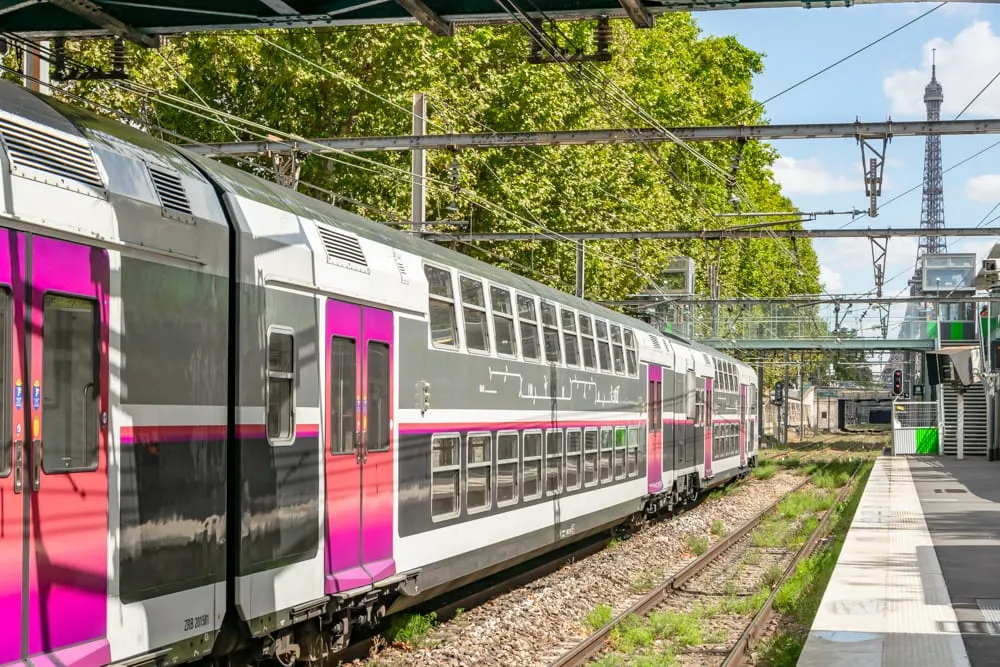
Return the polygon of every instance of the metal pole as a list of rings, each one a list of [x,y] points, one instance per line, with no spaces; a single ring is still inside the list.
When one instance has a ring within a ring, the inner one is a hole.
[[[758,441],[763,443],[765,431],[764,426],[764,407],[763,400],[765,388],[764,381],[764,366],[763,359],[759,359],[757,367],[758,380],[757,405],[757,410],[758,420],[757,424],[758,432]]]
[[[964,456],[964,395],[960,390],[957,394],[957,456],[958,460],[963,460]]]
[[[47,85],[49,81],[49,63],[40,57],[40,51],[36,49],[35,45],[31,43],[31,46],[24,49],[23,56],[22,72],[24,76],[23,81],[24,87],[31,91],[48,95],[50,91]],[[48,50],[48,41],[38,42],[38,47]]]
[[[576,282],[575,295],[583,299],[585,290],[585,241],[581,239],[576,242]]]
[[[788,432],[789,410],[791,400],[789,388],[789,365],[790,353],[786,349],[785,354],[785,371],[784,392],[785,396],[784,405],[784,413],[782,437],[782,444],[787,446],[788,442]]]
[[[426,221],[426,191],[425,187],[426,165],[426,155],[423,149],[413,150],[411,156],[411,220],[415,223],[420,223]],[[426,130],[426,95],[422,93],[415,93],[413,97],[412,120],[412,131],[415,136],[424,135]],[[419,230],[424,228],[420,225]]]
[[[798,377],[797,382],[799,389],[800,400],[799,441],[802,442],[804,435],[804,410],[805,406],[804,401],[804,388],[802,380],[802,375],[804,354],[800,352],[800,361],[798,371]]]

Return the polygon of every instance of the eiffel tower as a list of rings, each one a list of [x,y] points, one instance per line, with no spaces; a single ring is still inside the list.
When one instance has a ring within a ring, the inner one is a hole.
[[[927,232],[919,240],[914,272],[909,282],[911,296],[921,296],[921,263],[925,255],[947,252],[946,237],[934,235],[934,231],[944,228],[943,174],[940,136],[933,135],[926,138],[923,174],[922,199],[920,227]],[[903,324],[899,334],[899,339],[913,339],[923,337],[928,309],[921,303],[909,302],[907,306]],[[904,386],[912,386],[918,372],[919,356],[912,353],[893,352],[883,371],[883,380],[888,383],[894,368],[902,368],[904,372]],[[931,79],[925,88],[924,99],[928,121],[939,121],[943,99],[943,88],[936,78],[935,54],[932,50],[932,66]]]

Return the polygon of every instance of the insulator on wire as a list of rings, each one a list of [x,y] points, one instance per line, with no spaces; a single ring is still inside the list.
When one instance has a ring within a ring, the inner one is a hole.
[[[612,31],[608,16],[599,17],[594,31],[595,35],[596,46],[598,54],[603,54],[608,52],[612,39]]]
[[[113,71],[117,74],[124,74],[126,61],[126,52],[124,40],[118,36],[114,41]]]

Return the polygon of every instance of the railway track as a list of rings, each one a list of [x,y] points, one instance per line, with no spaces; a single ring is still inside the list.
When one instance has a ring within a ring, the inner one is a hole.
[[[444,622],[454,617],[458,612],[475,608],[499,596],[532,583],[559,570],[572,562],[584,559],[603,550],[614,537],[609,534],[596,535],[552,553],[541,556],[521,565],[496,574],[481,582],[472,584],[418,606],[403,613],[433,614],[436,622]],[[369,635],[361,637],[342,651],[329,657],[326,665],[345,665],[375,657],[381,649],[393,645],[383,638],[387,627],[382,625]],[[676,507],[672,512],[660,514],[654,519],[655,523],[665,522],[694,509],[708,499],[707,493],[693,502]],[[726,486],[743,484],[750,476],[734,479]],[[779,499],[767,509],[774,509]],[[807,478],[796,489],[809,482]]]
[[[630,607],[554,661],[550,667],[573,667],[584,665],[604,652],[612,632],[634,617],[643,617],[662,606],[665,600],[678,591],[688,582],[725,556],[727,552],[746,539],[775,510],[784,498],[780,498],[759,513],[636,602]],[[798,563],[811,554],[824,534],[835,509],[849,494],[864,462],[859,462],[848,481],[841,489],[836,499],[825,512],[810,536],[782,571],[781,577],[773,586],[770,594],[740,636],[728,651],[718,652],[725,667],[739,666],[765,630],[772,616],[774,598],[787,579],[794,573]],[[807,478],[784,497],[803,490],[811,481]]]

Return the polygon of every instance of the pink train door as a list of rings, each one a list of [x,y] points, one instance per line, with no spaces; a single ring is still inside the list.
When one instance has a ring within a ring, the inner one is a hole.
[[[740,385],[740,410],[739,433],[739,443],[740,467],[746,467],[747,463],[747,448],[748,424],[746,419],[747,385]]]
[[[0,613],[6,624],[0,640],[0,663],[31,658],[35,664],[94,665],[106,663],[110,658],[106,636],[108,508],[107,445],[108,328],[107,324],[109,264],[105,251],[47,238],[0,230],[0,262],[4,331],[10,338],[2,375],[5,399],[3,406],[10,437],[4,447],[0,470],[7,471],[0,486],[3,527],[0,550],[6,581],[14,585],[2,593]],[[12,552],[14,534],[22,544],[16,555]]]
[[[704,461],[705,477],[709,478],[713,476],[712,459],[713,427],[713,378],[706,378],[705,382],[704,431]]]
[[[650,364],[649,368],[648,403],[648,450],[647,471],[648,493],[657,493],[663,489],[662,474],[662,367]]]
[[[392,558],[392,501],[393,495],[391,382],[393,330],[392,313],[328,299],[326,325],[328,349],[327,360],[326,487],[327,503],[327,593],[335,593],[360,587],[393,573],[395,568]]]

